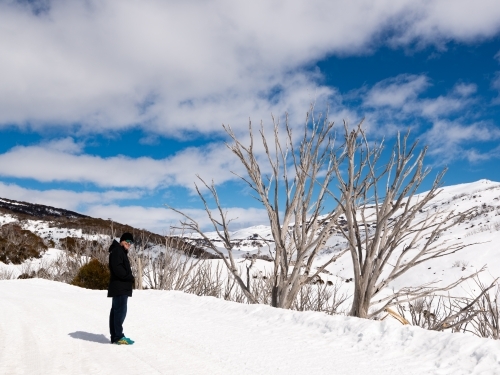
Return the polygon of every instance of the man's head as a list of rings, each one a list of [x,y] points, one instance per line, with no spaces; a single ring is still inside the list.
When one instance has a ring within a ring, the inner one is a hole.
[[[123,234],[122,235],[120,238],[120,245],[121,245],[127,250],[129,250],[130,246],[134,243],[133,235],[130,233],[127,232]]]

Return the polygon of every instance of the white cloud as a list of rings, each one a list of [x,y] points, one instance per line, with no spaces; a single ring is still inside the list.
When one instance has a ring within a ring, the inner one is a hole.
[[[440,117],[462,112],[476,100],[471,95],[476,92],[476,85],[457,85],[451,93],[447,95],[434,98],[424,99],[417,101],[407,109],[421,116],[432,119],[436,119]]]
[[[471,95],[477,92],[477,85],[475,84],[469,84],[461,83],[454,86],[454,93],[455,93],[460,96],[466,97]]]
[[[399,132],[411,129],[413,134],[419,135],[425,145],[429,146],[429,154],[432,158],[434,164],[441,165],[458,160],[466,160],[470,162],[476,162],[498,157],[498,151],[490,150],[485,144],[500,138],[500,130],[488,123],[480,121],[481,115],[473,106],[480,99],[476,95],[478,85],[466,83],[457,83],[448,93],[435,97],[424,97],[424,92],[432,83],[426,76],[406,75],[401,75],[379,82],[361,94],[363,101],[363,108],[369,121],[368,128],[370,136],[387,138]],[[473,146],[483,144],[480,151],[476,150]],[[429,121],[432,125],[427,130]]]
[[[85,206],[92,204],[104,204],[129,199],[138,199],[143,195],[138,191],[118,191],[88,192],[90,191],[79,192],[57,189],[44,190],[28,189],[15,184],[9,184],[0,182],[0,197],[20,201],[40,204],[79,212]]]
[[[448,94],[439,96],[434,98],[422,98],[420,97],[431,84],[430,80],[424,75],[410,75],[404,74],[396,77],[387,79],[375,84],[372,88],[368,90],[364,97],[363,106],[369,110],[371,115],[376,117],[385,121],[395,119],[404,120],[414,116],[435,120],[451,114],[459,113],[463,111],[472,104],[476,100],[473,96],[477,91],[477,86],[473,84],[458,83],[454,87]]]
[[[69,138],[40,145],[16,147],[0,155],[0,176],[34,179],[41,182],[62,182],[91,183],[103,188],[137,188],[150,190],[175,185],[193,189],[197,174],[209,181],[213,179],[216,185],[235,178],[231,171],[242,173],[241,165],[223,143],[207,145],[202,148],[187,148],[170,157],[163,159],[155,159],[148,157],[132,158],[120,155],[108,158],[86,154],[74,154],[80,150]]]
[[[496,72],[495,76],[492,81],[491,83],[491,87],[499,92],[499,95],[495,98],[493,100],[493,104],[500,104],[500,72]]]
[[[99,217],[104,219],[111,218],[115,221],[138,228],[144,228],[160,234],[167,234],[171,232],[171,227],[179,227],[182,216],[167,208],[158,208],[135,206],[101,205],[90,206],[85,213],[90,216],[95,217]],[[228,218],[236,219],[231,226],[231,230],[257,225],[265,225],[267,222],[267,214],[265,209],[231,207],[224,210],[228,212]],[[205,211],[201,209],[181,209],[180,210],[198,222],[200,226],[203,230],[210,231],[214,230]]]
[[[428,88],[430,84],[428,78],[422,75],[410,75],[404,74],[396,77],[384,80],[378,83],[371,88],[367,94],[364,101],[364,105],[370,107],[385,107],[401,108],[409,101],[415,100],[417,96]]]
[[[500,129],[481,123],[463,124],[459,122],[441,120],[435,122],[430,130],[423,135],[424,142],[429,146],[429,154],[436,157],[438,164],[444,164],[458,160],[467,160],[471,162],[476,162],[481,160],[485,160],[498,156],[498,151],[482,152],[481,153],[471,147],[465,147],[464,144],[469,144],[492,141],[500,139]]]
[[[500,91],[500,72],[497,72],[494,79],[493,79],[492,83],[492,87]]]
[[[76,143],[72,137],[68,137],[61,139],[55,139],[42,143],[40,146],[44,148],[64,153],[77,154],[81,153],[83,149],[84,145],[83,143]]]
[[[178,135],[186,131],[219,132],[221,122],[243,126],[242,121],[250,116],[255,119],[266,118],[270,112],[299,111],[301,117],[310,102],[319,96],[332,94],[328,89],[319,85],[315,75],[301,72],[301,68],[330,54],[362,54],[385,42],[380,35],[389,35],[391,43],[399,45],[410,43],[437,44],[450,40],[464,41],[493,36],[500,30],[500,9],[493,0],[464,1],[437,0],[430,2],[375,0],[340,1],[318,0],[260,0],[244,3],[227,0],[170,2],[158,0],[137,1],[131,0],[78,1],[52,0],[47,11],[36,14],[15,2],[0,2],[0,49],[8,52],[0,55],[2,82],[0,89],[0,124],[25,124],[37,128],[49,125],[81,127],[81,131],[110,131],[139,124],[153,132]]]
[[[397,16],[401,17],[396,21],[399,26],[405,27],[391,39],[393,43],[399,45],[416,41],[421,44],[443,43],[451,39],[467,42],[471,42],[479,38],[488,38],[498,33],[500,29],[499,19],[500,11],[496,0],[485,0],[472,2],[467,0],[440,0],[420,2],[414,1],[405,11]]]

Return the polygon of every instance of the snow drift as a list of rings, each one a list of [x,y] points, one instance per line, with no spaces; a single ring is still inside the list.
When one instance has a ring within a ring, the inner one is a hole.
[[[130,347],[110,345],[108,338],[108,318],[110,303],[105,291],[88,290],[61,283],[39,279],[0,281],[0,374],[7,374],[208,374],[364,374],[500,374],[500,342],[457,333],[433,332],[414,327],[402,326],[394,321],[373,321],[341,316],[330,316],[315,312],[300,312],[277,309],[262,305],[244,305],[207,297],[199,297],[178,292],[147,290],[134,292],[133,298],[129,300],[129,312],[124,326],[126,335],[137,341]]]

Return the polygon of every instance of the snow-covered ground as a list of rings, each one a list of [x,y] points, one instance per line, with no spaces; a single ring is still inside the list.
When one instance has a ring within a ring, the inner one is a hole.
[[[109,345],[107,322],[110,304],[105,291],[91,291],[60,283],[37,279],[0,281],[0,374],[212,374],[396,374],[500,374],[500,342],[478,338],[469,334],[429,331],[414,327],[402,326],[394,320],[374,321],[310,312],[301,312],[275,309],[268,306],[245,305],[175,292],[148,290],[134,292],[125,326],[125,333],[138,342],[131,347]],[[487,265],[488,269],[480,275],[484,283],[500,275],[500,183],[483,180],[474,183],[446,187],[428,209],[460,210],[477,207],[482,213],[447,232],[444,237],[452,242],[462,242],[472,245],[459,252],[421,265],[399,278],[391,287],[415,286],[430,281],[448,284]],[[240,243],[235,251],[240,266],[245,267],[244,256],[259,251],[255,241],[260,238],[271,239],[269,227],[263,225],[235,231],[232,236]],[[84,237],[81,230],[54,228],[44,221],[23,221],[22,226],[47,239],[58,240],[67,236]],[[322,273],[323,280],[342,281],[342,292],[351,293],[352,283],[345,282],[352,276],[350,257],[346,255]],[[0,262],[0,272],[11,272],[15,278],[27,268],[35,269],[57,258],[62,251],[50,248],[40,260],[32,260],[20,265],[6,265]],[[327,259],[329,249],[340,248],[343,238],[335,234],[326,245],[326,250],[317,262]],[[477,293],[477,285],[470,281],[452,291],[452,295]],[[252,269],[257,276],[271,264],[260,259]],[[0,225],[15,221],[10,215],[0,215]],[[221,264],[221,260],[213,260],[213,265]],[[266,255],[266,247],[259,250]]]
[[[63,256],[64,252],[63,250],[53,248],[49,248],[40,259],[30,259],[26,261],[21,264],[5,264],[0,261],[0,279],[13,279],[18,277],[24,273],[28,274],[39,271],[41,268],[49,270],[54,262],[56,262],[59,257]]]
[[[39,279],[0,281],[0,374],[129,374],[218,374],[222,375],[257,374],[287,375],[298,374],[368,374],[372,375],[387,374],[500,374],[500,342],[456,333],[433,332],[414,327],[402,326],[392,321],[379,322],[312,312],[299,312],[272,308],[267,306],[238,304],[209,297],[201,297],[170,291],[135,291],[129,302],[128,314],[125,323],[125,333],[137,342],[132,346],[110,345],[108,339],[108,318],[110,303],[105,291],[92,291],[61,283]]]

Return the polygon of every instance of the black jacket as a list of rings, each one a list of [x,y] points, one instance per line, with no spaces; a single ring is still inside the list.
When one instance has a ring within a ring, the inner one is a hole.
[[[121,295],[125,295],[132,296],[132,291],[135,279],[132,274],[129,260],[127,254],[127,252],[115,239],[109,249],[109,261],[110,279],[108,289],[108,297],[113,297]]]

